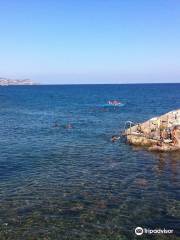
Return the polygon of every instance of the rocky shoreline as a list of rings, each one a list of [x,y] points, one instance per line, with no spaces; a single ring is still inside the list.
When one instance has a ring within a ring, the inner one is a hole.
[[[157,117],[155,117],[143,123],[137,124],[133,126],[132,125],[127,129],[125,130],[123,134],[126,138],[128,143],[133,145],[138,146],[146,147],[148,150],[153,151],[175,151],[180,150],[180,109],[174,111],[172,111],[161,116]]]

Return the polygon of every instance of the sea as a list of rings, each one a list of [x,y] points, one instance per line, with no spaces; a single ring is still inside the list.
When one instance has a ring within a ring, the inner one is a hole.
[[[180,152],[167,153],[149,152],[142,148],[136,148],[126,143],[125,139],[121,138],[113,143],[110,138],[114,135],[120,135],[124,129],[127,121],[138,123],[174,110],[180,108],[180,84],[124,84],[120,85],[45,85],[23,86],[0,86],[0,240],[7,240],[123,240],[140,239],[135,233],[135,227],[150,229],[168,229],[173,230],[173,234],[142,234],[141,239],[180,239]],[[118,107],[104,105],[110,100],[119,100],[125,105]]]

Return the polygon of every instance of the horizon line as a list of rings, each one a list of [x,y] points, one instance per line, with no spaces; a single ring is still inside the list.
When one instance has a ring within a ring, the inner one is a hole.
[[[145,84],[180,84],[180,82],[135,82],[133,83],[36,83],[33,85],[131,85],[140,84],[138,85]]]

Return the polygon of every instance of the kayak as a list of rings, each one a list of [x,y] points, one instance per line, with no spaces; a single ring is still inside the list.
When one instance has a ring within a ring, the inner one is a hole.
[[[105,107],[122,107],[126,104],[121,103],[115,104],[110,104],[106,103],[108,104],[103,104],[100,106]]]

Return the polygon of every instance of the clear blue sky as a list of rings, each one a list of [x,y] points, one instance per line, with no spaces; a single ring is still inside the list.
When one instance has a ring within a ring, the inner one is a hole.
[[[29,1],[19,0],[6,0],[0,2],[0,72],[0,76],[4,77],[21,78],[27,77],[39,82],[50,83],[111,83],[144,82],[180,82],[180,0],[63,0],[33,0]]]

